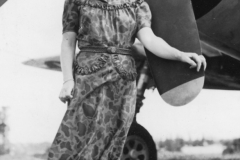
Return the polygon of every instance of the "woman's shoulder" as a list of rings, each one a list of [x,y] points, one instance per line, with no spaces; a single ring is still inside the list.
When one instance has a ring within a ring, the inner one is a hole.
[[[87,1],[85,0],[65,0],[65,3],[72,3],[79,4],[83,4]]]

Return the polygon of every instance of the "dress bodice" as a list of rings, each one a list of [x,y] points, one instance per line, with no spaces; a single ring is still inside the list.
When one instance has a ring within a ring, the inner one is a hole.
[[[143,0],[65,0],[64,10],[63,15],[63,32],[73,31],[77,34],[78,46],[80,48],[84,46],[101,46],[105,47],[110,46],[114,46],[122,48],[130,48],[134,42],[137,33],[142,27],[151,27],[151,13],[148,4]]]

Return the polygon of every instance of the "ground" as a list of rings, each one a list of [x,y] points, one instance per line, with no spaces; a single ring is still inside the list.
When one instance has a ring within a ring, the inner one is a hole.
[[[8,154],[0,155],[0,160],[46,160],[47,158],[47,149],[49,148],[50,144],[51,143],[41,143],[39,144],[10,144],[9,147],[10,151]],[[204,152],[197,154],[191,154],[193,155],[186,153],[186,154],[179,152],[169,152],[161,150],[161,152],[159,149],[158,154],[158,160],[240,160],[240,154],[236,155],[230,155],[222,156],[220,153],[216,154],[201,154]]]
[[[217,155],[188,155],[180,153],[158,153],[158,160],[240,160],[240,155],[232,155],[221,157],[223,156]],[[46,160],[46,155],[44,156],[36,155],[36,153],[34,157],[34,155],[8,155],[10,154],[6,155],[0,156],[0,160]]]

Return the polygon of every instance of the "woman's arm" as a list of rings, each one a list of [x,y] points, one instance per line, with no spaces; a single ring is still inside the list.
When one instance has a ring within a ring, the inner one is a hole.
[[[60,100],[65,103],[67,101],[71,98],[72,98],[72,94],[71,93],[73,89],[74,85],[73,74],[72,70],[73,60],[75,55],[76,43],[76,33],[74,32],[65,32],[63,35],[61,47],[61,54],[60,59],[61,63],[61,67],[63,74],[63,86],[59,96]]]
[[[63,81],[65,82],[66,80],[73,79],[72,68],[73,60],[75,55],[76,41],[76,33],[72,32],[65,32],[62,37],[61,52],[60,61],[61,59],[61,67],[63,74]]]
[[[165,42],[162,38],[155,36],[151,28],[147,27],[143,27],[145,28],[140,29],[138,33],[137,32],[137,37],[139,40],[144,46],[146,48],[151,52],[158,56],[162,58],[173,60],[181,61],[187,63],[191,64],[191,68],[197,67],[197,71],[199,71],[201,67],[202,63],[204,67],[205,70],[206,66],[206,62],[204,57],[203,56],[199,56],[195,53],[187,53],[180,51],[175,48],[172,47]]]
[[[134,57],[143,59],[144,58],[145,59],[146,58],[146,54],[143,46],[141,42],[136,38],[134,44],[132,46],[133,53]]]

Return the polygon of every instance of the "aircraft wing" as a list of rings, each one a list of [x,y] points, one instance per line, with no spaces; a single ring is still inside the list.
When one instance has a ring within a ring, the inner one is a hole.
[[[4,3],[8,0],[0,0],[0,8]]]
[[[36,59],[31,59],[27,61],[23,62],[23,64],[35,67],[46,69],[57,71],[61,71],[60,60],[60,56],[53,56],[55,57],[51,57]]]
[[[221,55],[221,53],[217,53],[217,52],[214,54],[211,52],[211,56],[205,55],[207,62],[208,66],[205,73],[205,81],[204,88],[210,89],[214,89],[235,90],[240,90],[240,75],[238,71],[239,71],[240,65],[240,61],[225,55]],[[55,57],[50,57],[38,59],[32,59],[25,62],[23,63],[26,65],[56,71],[61,71],[60,64],[60,60],[59,56],[53,56]],[[204,48],[206,49],[203,49],[207,54],[208,50],[211,51],[211,48]],[[151,87],[155,84],[151,81],[149,85],[149,87]]]
[[[240,15],[239,8],[240,0],[198,0],[192,0],[193,7],[197,21],[201,42],[201,47],[202,51],[206,58],[208,65],[206,72],[204,88],[217,89],[221,89],[240,90],[240,48]],[[60,71],[60,67],[59,56],[54,56],[56,57],[51,57],[27,61],[23,64],[57,71]]]
[[[205,56],[207,60],[208,66],[206,72],[205,88],[222,89],[240,89],[240,41],[240,14],[239,9],[240,5],[240,0],[200,0],[192,0],[192,2],[196,17],[200,36],[201,42],[202,51]]]
[[[240,60],[240,14],[239,9],[240,5],[240,0],[221,0],[217,5],[206,14],[203,16],[197,19],[197,23],[200,35],[200,37],[201,41],[211,46],[220,52],[221,52],[236,59]]]

